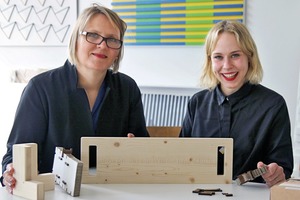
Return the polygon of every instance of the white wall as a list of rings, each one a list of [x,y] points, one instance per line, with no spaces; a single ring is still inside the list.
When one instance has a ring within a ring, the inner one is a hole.
[[[296,0],[290,0],[286,1],[278,0],[248,0],[246,3],[246,23],[250,30],[257,44],[264,69],[264,77],[263,84],[283,95],[287,102],[290,114],[292,125],[294,129],[296,105],[298,86],[300,58],[299,54],[300,50],[300,27],[297,19],[300,19],[300,1]],[[203,58],[203,47],[197,47],[176,46],[169,47],[165,46],[153,47],[141,47],[125,46],[125,55],[122,63],[121,70],[134,78],[140,86],[186,87],[190,88],[194,88],[198,86],[198,78]],[[62,65],[67,57],[67,51],[66,47],[33,47],[29,48],[23,47],[0,47],[0,66],[2,69],[21,68],[54,68]],[[88,0],[78,1],[79,12],[94,2],[99,2],[109,7],[111,1],[107,0],[100,0],[96,1]],[[2,74],[0,77],[0,85],[7,85],[6,78]],[[6,112],[1,111],[2,116],[11,115]],[[1,120],[0,127],[7,122]]]
[[[252,0],[246,2],[246,23],[257,43],[265,73],[264,77],[263,84],[275,90],[284,96],[287,101],[293,127],[295,115],[297,88],[300,58],[297,54],[300,52],[300,27],[296,25],[296,19],[300,19],[300,1],[294,0],[285,1],[277,0]],[[133,77],[140,86],[189,87],[198,87],[198,78],[200,71],[203,58],[203,47],[175,46],[168,47],[164,46],[155,47],[153,46],[143,47],[125,46],[125,55],[121,67],[121,71],[126,73]],[[0,47],[0,66],[3,68],[53,68],[62,65],[67,57],[67,47],[32,47],[29,49],[25,47]],[[111,7],[109,0],[100,0],[96,1],[88,0],[83,1],[78,1],[79,12],[94,2],[99,2],[106,6]]]

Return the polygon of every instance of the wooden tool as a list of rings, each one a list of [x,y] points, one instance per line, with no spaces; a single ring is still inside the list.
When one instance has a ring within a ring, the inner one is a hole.
[[[43,200],[45,191],[54,190],[55,181],[54,180],[54,174],[50,173],[38,174],[37,165],[37,144],[33,143],[27,143],[23,144],[17,144],[13,145],[13,166],[15,170],[14,176],[16,180],[16,185],[13,191],[13,194],[19,196],[29,199],[34,200]]]

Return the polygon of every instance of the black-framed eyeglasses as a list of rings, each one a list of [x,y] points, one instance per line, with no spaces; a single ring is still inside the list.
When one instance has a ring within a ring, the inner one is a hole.
[[[107,46],[108,47],[114,49],[120,49],[122,47],[123,41],[113,38],[107,38],[100,35],[96,33],[83,31],[79,33],[82,35],[85,35],[86,41],[90,43],[100,45],[104,40]]]

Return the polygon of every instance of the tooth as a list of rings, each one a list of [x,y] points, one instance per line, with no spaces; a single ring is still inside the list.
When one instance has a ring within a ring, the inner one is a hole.
[[[232,74],[225,74],[223,75],[229,78],[235,76],[236,73]]]

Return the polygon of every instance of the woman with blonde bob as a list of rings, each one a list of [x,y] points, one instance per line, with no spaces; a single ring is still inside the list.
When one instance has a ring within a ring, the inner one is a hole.
[[[257,49],[255,43],[248,30],[243,24],[236,21],[223,21],[223,23],[219,23],[214,26],[207,35],[205,48],[206,54],[204,62],[203,69],[200,80],[201,80],[201,85],[205,88],[213,89],[220,83],[216,76],[215,76],[213,71],[211,58],[213,49],[215,48],[219,34],[226,32],[234,34],[238,45],[247,57],[249,62],[248,71],[246,75],[245,80],[250,82],[252,84],[258,84],[262,81],[263,75],[263,70],[259,58]]]
[[[7,152],[2,159],[2,172],[1,183],[12,193],[16,183],[12,161],[12,149],[14,144],[21,143],[38,143],[38,169],[40,173],[52,172],[53,161],[56,147],[63,147],[67,149],[71,149],[74,156],[80,159],[80,145],[81,137],[87,136],[100,137],[120,137],[149,136],[146,128],[140,90],[132,78],[118,71],[123,52],[123,39],[127,25],[113,10],[94,4],[84,10],[77,20],[70,39],[69,48],[69,58],[62,66],[38,75],[31,79],[22,94],[16,114],[15,119],[7,144]],[[96,159],[95,150],[90,150],[90,166],[95,165]]]
[[[219,21],[209,32],[206,38],[205,45],[205,59],[200,79],[203,90],[193,95],[188,105],[187,112],[182,127],[180,137],[198,137],[233,138],[234,142],[233,169],[233,179],[235,179],[241,174],[257,168],[266,167],[268,172],[252,181],[259,182],[264,182],[270,187],[289,178],[293,170],[293,158],[289,115],[285,101],[283,97],[274,91],[261,85],[263,74],[262,68],[255,43],[246,26],[240,22],[236,21]]]

